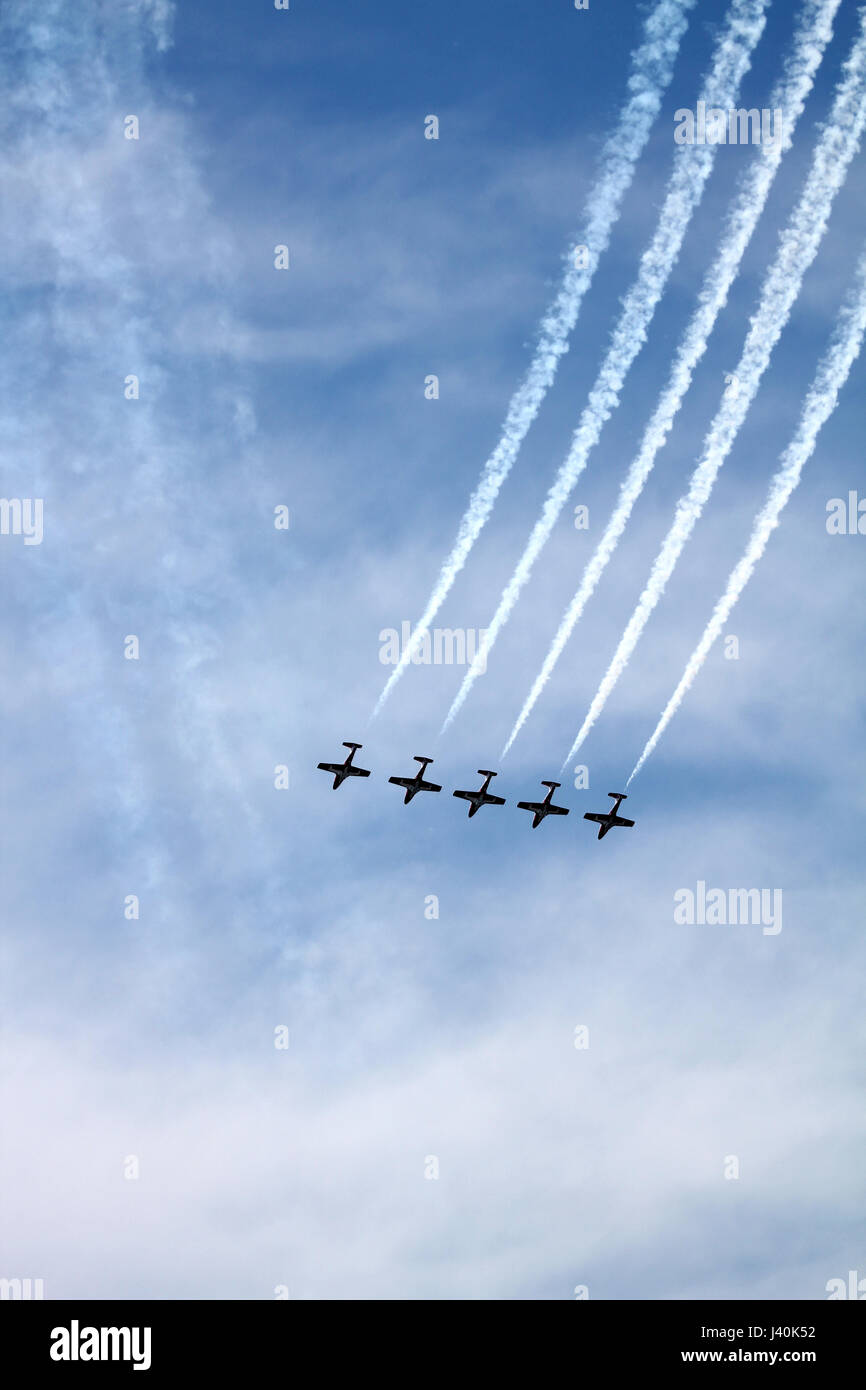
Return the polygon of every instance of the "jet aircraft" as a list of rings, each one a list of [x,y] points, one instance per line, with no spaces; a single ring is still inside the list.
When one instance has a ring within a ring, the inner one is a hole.
[[[454,790],[453,796],[469,801],[471,805],[468,814],[470,818],[474,816],[482,805],[505,805],[505,799],[488,792],[488,788],[491,780],[497,773],[479,768],[479,775],[483,776],[485,780],[480,788],[474,791],[464,790]]]
[[[517,802],[518,808],[528,810],[533,812],[532,828],[537,828],[545,817],[550,814],[559,815],[565,815],[569,813],[568,809],[551,803],[554,790],[560,786],[559,782],[542,780],[541,784],[549,789],[545,798],[542,802]]]
[[[616,793],[608,793],[615,803],[606,813],[585,813],[584,818],[599,824],[598,840],[602,839],[613,827],[634,827],[635,821],[622,817],[617,814],[622,800],[626,799],[626,794]]]
[[[370,777],[370,771],[354,766],[353,761],[354,753],[364,745],[356,743],[344,742],[342,746],[350,750],[345,762],[341,764],[319,762],[316,767],[334,775],[333,789],[337,789],[347,777]]]
[[[415,755],[414,760],[421,765],[414,778],[393,776],[388,779],[389,783],[394,784],[405,789],[404,804],[408,805],[415,795],[421,791],[437,793],[442,790],[441,785],[424,780],[424,774],[428,765],[434,759]]]

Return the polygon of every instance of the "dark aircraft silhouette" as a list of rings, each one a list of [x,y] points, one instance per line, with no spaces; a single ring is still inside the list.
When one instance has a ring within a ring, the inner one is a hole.
[[[487,789],[492,778],[497,775],[495,772],[479,769],[479,775],[483,776],[485,780],[480,788],[474,791],[464,790],[454,790],[453,796],[469,801],[471,805],[468,814],[471,819],[482,805],[505,805],[505,799],[490,793]]]
[[[552,797],[554,790],[560,786],[558,782],[542,780],[541,784],[549,789],[543,802],[517,802],[518,808],[533,811],[532,828],[537,828],[545,817],[550,814],[559,815],[567,815],[569,809],[552,804]]]
[[[342,746],[351,750],[343,764],[337,764],[320,762],[316,767],[334,775],[333,789],[337,789],[347,777],[366,777],[370,776],[370,771],[355,767],[352,763],[355,751],[359,749],[364,745],[348,742],[344,742]]]
[[[405,789],[404,804],[408,805],[414,796],[421,791],[437,793],[442,790],[440,785],[424,780],[424,775],[427,765],[431,763],[433,759],[416,755],[413,759],[421,765],[414,778],[402,777],[389,777],[388,782]]]
[[[602,838],[614,827],[634,827],[634,821],[617,815],[621,801],[626,799],[626,794],[614,793],[607,793],[614,801],[614,805],[605,813],[585,813],[584,818],[599,824],[598,840]]]

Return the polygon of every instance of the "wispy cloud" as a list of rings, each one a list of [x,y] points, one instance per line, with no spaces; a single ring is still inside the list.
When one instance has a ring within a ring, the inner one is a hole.
[[[325,8],[309,8],[296,49],[283,13],[217,4],[205,30],[180,8],[175,53],[159,61],[146,13],[106,0],[14,6],[22,30],[0,48],[5,83],[0,160],[15,193],[0,205],[0,238],[9,291],[2,309],[0,446],[6,493],[45,495],[45,543],[26,549],[0,537],[4,606],[2,861],[3,1104],[16,1136],[0,1148],[4,1275],[45,1277],[47,1297],[270,1298],[281,1284],[296,1298],[569,1298],[580,1282],[596,1297],[822,1297],[826,1278],[854,1266],[863,1190],[857,1064],[863,1049],[856,825],[830,822],[837,765],[857,766],[858,611],[832,621],[856,584],[857,544],[834,546],[821,583],[807,582],[808,523],[781,528],[764,564],[778,566],[785,586],[753,585],[751,658],[735,672],[750,718],[713,682],[699,692],[742,768],[764,768],[761,812],[710,790],[712,755],[682,722],[676,744],[690,762],[686,794],[635,806],[638,830],[599,847],[569,786],[571,815],[534,833],[514,806],[543,769],[512,766],[500,778],[508,805],[469,824],[448,790],[472,783],[479,729],[467,718],[430,769],[447,790],[407,809],[389,784],[440,723],[454,670],[432,667],[364,743],[365,784],[335,793],[315,765],[356,729],[383,684],[375,636],[418,571],[435,576],[459,447],[523,370],[518,344],[542,266],[575,226],[567,189],[585,184],[585,151],[600,146],[632,46],[611,12],[506,6],[489,38],[506,60],[460,121],[463,155],[442,143],[435,179],[418,156],[414,62],[430,67],[397,0],[381,9],[375,35],[353,10],[332,47]],[[674,924],[672,891],[698,879],[783,885],[786,928],[777,938]],[[595,324],[632,277],[670,158],[665,132],[647,151],[613,243],[581,312]],[[437,361],[444,303],[461,326],[440,411],[419,404],[417,362]],[[619,629],[629,565],[616,566],[586,622],[595,646]],[[429,31],[449,72],[469,91],[473,63],[492,60],[445,23]],[[859,430],[853,389],[840,402],[829,470],[856,467]],[[479,574],[503,538],[490,527],[463,579],[474,611],[498,588]],[[320,229],[317,257],[276,276],[272,243]],[[782,390],[753,411],[770,434],[798,403],[786,371]],[[724,0],[707,0],[680,66],[710,50],[705,18],[724,23]],[[796,696],[780,709],[767,668],[803,659]],[[537,631],[554,611],[539,597],[554,568],[540,565],[524,609]],[[689,588],[676,629],[698,633],[713,601]],[[818,706],[832,716],[811,769],[799,761]],[[567,68],[553,47],[569,17],[584,40]],[[419,480],[406,455],[414,441],[445,469]],[[647,686],[622,691],[635,720],[647,721]],[[528,33],[550,62],[508,61]],[[721,1157],[742,1153],[739,1190],[723,1182]],[[769,90],[780,55],[761,47],[760,89]],[[658,311],[660,333],[680,325],[672,293]],[[526,97],[518,122],[500,122],[498,103]],[[121,658],[126,632],[143,637],[139,664]],[[123,141],[122,118],[142,114],[142,140]],[[275,502],[291,506],[291,531],[273,531]],[[534,483],[530,467],[512,475],[515,503]],[[679,672],[687,652],[675,640],[662,669]],[[596,785],[614,748],[600,729]],[[141,375],[140,400],[123,399],[126,373]],[[735,510],[752,483],[731,468]],[[835,221],[831,270],[849,253]],[[511,717],[491,683],[486,713]],[[290,766],[290,789],[274,789],[274,764]],[[783,365],[798,366],[801,344],[785,339]],[[297,55],[328,61],[321,84]],[[124,917],[125,895],[140,896],[140,920]],[[650,685],[653,714],[674,683]],[[590,1027],[589,1050],[573,1047],[576,1024]],[[624,547],[649,542],[637,517]],[[139,1180],[123,1180],[128,1154],[140,1159]],[[793,600],[796,632],[776,620]],[[711,1022],[725,1015],[733,1050]],[[817,815],[801,816],[806,783]]]

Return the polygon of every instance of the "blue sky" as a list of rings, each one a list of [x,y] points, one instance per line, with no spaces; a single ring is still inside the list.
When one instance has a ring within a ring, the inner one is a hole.
[[[581,817],[626,780],[737,561],[853,277],[862,246],[863,160],[856,156],[792,315],[714,492],[625,674],[582,751],[590,788],[561,787],[570,816],[532,830],[514,806],[557,772],[629,617],[739,354],[779,234],[796,202],[859,18],[844,0],[811,96],[694,381],[613,561],[497,782],[510,805],[468,820],[449,792],[493,767],[641,441],[751,148],[722,147],[651,329],[572,501],[589,506],[590,530],[575,531],[568,507],[470,698],[445,736],[436,735],[464,673],[452,666],[411,666],[374,724],[367,723],[386,677],[379,633],[420,615],[523,372],[619,112],[643,11],[627,3],[406,5],[131,3],[19,3],[3,13],[2,375],[3,496],[44,498],[43,544],[0,535],[7,652],[4,680],[2,1275],[44,1278],[47,1297],[291,1298],[568,1299],[584,1284],[591,1298],[823,1298],[827,1280],[866,1268],[863,1234],[862,1005],[862,536],[828,536],[826,501],[864,487],[860,361],[726,632],[739,637],[738,661],[715,649],[627,801],[637,827],[599,842]],[[564,453],[662,202],[674,158],[673,111],[695,104],[727,6],[702,0],[690,19],[670,85],[555,381],[486,526],[436,621],[450,628],[485,628]],[[783,930],[675,923],[674,894],[707,885],[782,890]],[[801,8],[774,0],[741,90],[741,105],[766,105]],[[346,739],[360,740],[372,777],[334,792],[316,766]],[[426,753],[446,793],[404,805],[387,780]],[[274,270],[274,246],[286,243],[292,269]],[[427,114],[440,116],[439,141],[422,138]],[[122,137],[127,114],[140,117],[139,141]],[[272,526],[278,503],[292,513],[287,533]],[[440,376],[440,399],[423,398],[427,374]],[[139,660],[123,659],[126,635],[140,638]]]

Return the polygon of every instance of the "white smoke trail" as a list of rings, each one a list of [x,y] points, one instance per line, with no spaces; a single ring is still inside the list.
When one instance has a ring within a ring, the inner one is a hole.
[[[832,24],[841,0],[807,0],[781,79],[770,94],[769,110],[783,112],[785,138],[760,147],[758,157],[741,179],[726,224],[717,256],[707,273],[699,295],[697,308],[682,338],[671,374],[620,490],[620,496],[601,539],[584,572],[579,587],[564,614],[549,651],[503,749],[504,758],[537,701],[614,552],[678,412],[739,269],[744,254],[764,208],[783,154],[791,145],[793,133],[813,85],[815,75],[832,34]]]
[[[642,44],[631,54],[632,72],[627,85],[629,95],[612,136],[604,143],[599,160],[601,174],[588,198],[583,234],[567,252],[565,273],[557,297],[541,323],[538,340],[529,369],[510,402],[500,440],[486,463],[460,524],[454,545],[446,558],[422,616],[385,685],[371,717],[375,718],[422,642],[490,514],[501,487],[555,377],[561,356],[565,353],[584,296],[619,215],[621,205],[669,85],[680,44],[695,0],[659,0],[644,24]],[[586,258],[578,263],[577,247],[586,247]]]
[[[764,551],[781,513],[799,482],[803,468],[814,450],[819,432],[835,408],[838,396],[861,349],[866,331],[866,258],[865,254],[859,263],[855,290],[842,311],[832,343],[807,394],[796,433],[780,459],[780,466],[772,480],[766,502],[756,518],[747,547],[730,576],[724,594],[716,605],[708,625],[687,664],[682,677],[628,780],[629,784],[650,756],[694,681],[715,641],[740,597]]]
[[[578,734],[564,762],[563,769],[582,744],[624,669],[695,525],[712,490],[713,484],[752,402],[775,345],[789,317],[806,271],[815,257],[827,225],[834,198],[845,181],[850,163],[859,146],[866,117],[866,9],[861,10],[860,34],[845,65],[843,78],[837,88],[830,119],[822,129],[804,191],[781,238],[779,250],[768,272],[735,375],[739,385],[736,393],[727,392],[704,440],[700,460],[692,476],[688,493],[678,501],[675,517],[652,568],[651,574]]]
[[[679,147],[656,231],[642,257],[637,277],[628,292],[608,349],[572,439],[569,451],[554,480],[522,555],[503,592],[495,614],[487,627],[482,647],[471,664],[440,731],[447,729],[466,699],[477,677],[486,669],[489,652],[512,611],[540,553],[546,543],[605,423],[618,404],[623,381],[646,339],[649,325],[679,254],[691,217],[699,202],[715,160],[717,145],[704,144]],[[750,65],[751,51],[764,29],[767,0],[733,0],[724,30],[717,44],[712,69],[700,97],[709,108],[729,108],[735,105],[739,84]]]

